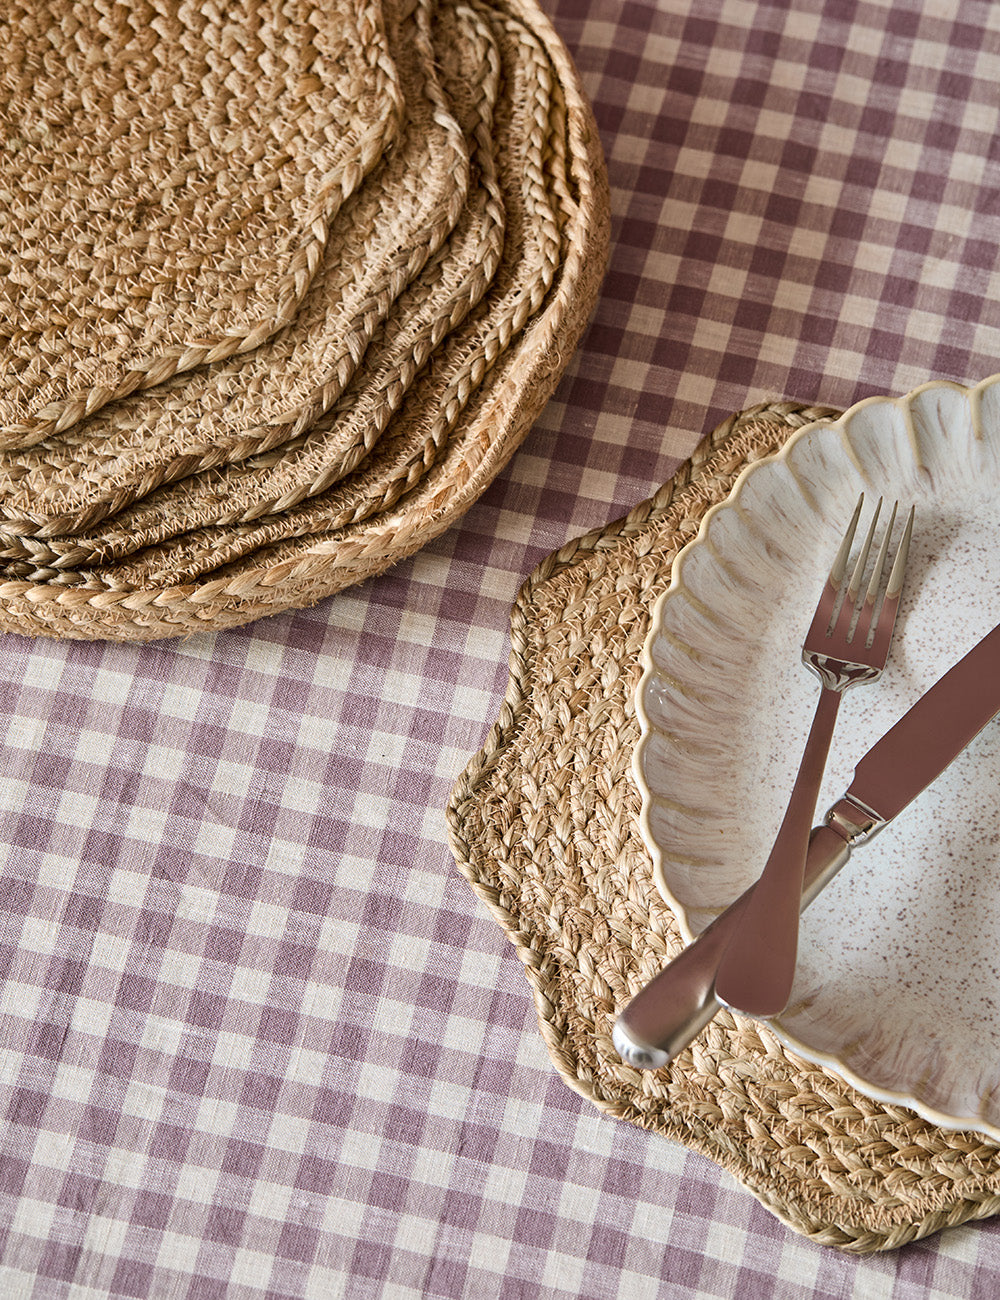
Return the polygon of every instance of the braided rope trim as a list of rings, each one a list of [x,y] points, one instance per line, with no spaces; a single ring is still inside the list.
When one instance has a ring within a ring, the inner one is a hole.
[[[542,1033],[555,1066],[568,1085],[607,1113],[683,1143],[731,1171],[776,1217],[815,1242],[859,1254],[893,1249],[949,1226],[1000,1212],[1000,1151],[980,1134],[944,1132],[902,1107],[880,1104],[856,1092],[832,1073],[788,1053],[766,1028],[721,1013],[676,1063],[654,1074],[634,1071],[618,1059],[609,1036],[616,1012],[682,945],[676,922],[652,885],[651,864],[635,826],[639,798],[628,772],[637,729],[631,703],[652,601],[668,580],[673,555],[694,536],[707,509],[725,496],[747,462],[777,450],[794,429],[838,413],[794,403],[771,403],[737,414],[716,429],[662,489],[621,519],[550,554],[526,581],[512,610],[508,693],[486,743],[456,782],[447,808],[450,841],[457,865],[517,949],[531,986]]]
[[[509,320],[495,332],[486,358],[461,345],[457,350],[471,365],[449,382],[448,428],[441,428],[438,391],[419,418],[428,429],[422,476],[410,474],[405,484],[392,484],[373,515],[369,506],[361,522],[330,534],[314,532],[303,555],[298,548],[265,547],[266,556],[302,555],[302,561],[336,563],[346,580],[359,581],[412,553],[455,521],[503,468],[552,393],[582,333],[596,298],[606,264],[610,234],[609,199],[601,145],[589,106],[581,96],[569,56],[553,30],[528,0],[504,0],[479,6],[522,57],[533,58],[538,41],[545,49],[562,93],[552,94],[544,115],[535,107],[537,129],[551,133],[543,142],[541,175],[548,177],[562,157],[571,165],[549,195],[549,213],[562,239],[563,258],[547,296],[518,339],[508,339]]]

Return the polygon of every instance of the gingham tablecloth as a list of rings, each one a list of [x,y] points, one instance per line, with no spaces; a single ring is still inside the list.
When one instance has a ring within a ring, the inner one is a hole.
[[[306,611],[215,636],[137,646],[2,640],[0,991],[0,1296],[5,1300],[312,1300],[446,1297],[558,1300],[667,1297],[986,1300],[1000,1293],[1000,1223],[965,1225],[888,1255],[856,1259],[797,1238],[710,1161],[600,1114],[562,1084],[548,1061],[518,958],[453,866],[443,814],[451,785],[496,719],[506,682],[508,607],[534,564],[568,539],[617,517],[660,485],[705,432],[730,412],[778,395],[843,407],[870,393],[903,393],[931,377],[975,382],[1000,368],[1000,23],[987,2],[774,4],[763,0],[552,0],[549,9],[593,100],[609,164],[614,223],[611,266],[594,320],[552,403],[505,473],[459,526],[388,575]]]

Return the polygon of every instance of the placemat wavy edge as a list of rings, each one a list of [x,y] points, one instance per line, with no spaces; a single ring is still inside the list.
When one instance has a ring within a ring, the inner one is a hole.
[[[706,437],[693,454],[657,492],[621,518],[572,541],[545,559],[524,582],[511,612],[510,674],[506,696],[486,742],[455,783],[447,808],[448,838],[459,869],[517,949],[533,994],[541,1032],[557,1071],[568,1085],[605,1112],[671,1138],[708,1157],[728,1171],[783,1223],[817,1243],[858,1254],[894,1249],[947,1227],[1000,1213],[1000,1151],[979,1135],[941,1131],[901,1107],[885,1106],[857,1094],[838,1077],[788,1053],[765,1026],[720,1016],[688,1052],[701,1078],[712,1077],[738,1111],[741,1097],[759,1108],[769,1104],[746,1059],[750,1054],[766,1060],[774,1095],[805,1106],[821,1140],[840,1143],[849,1163],[854,1136],[883,1128],[888,1156],[879,1189],[873,1186],[862,1195],[844,1179],[844,1194],[818,1194],[814,1187],[782,1176],[722,1123],[718,1097],[704,1082],[688,1084],[674,1063],[667,1085],[670,1103],[653,1115],[636,1104],[650,1078],[618,1062],[607,1028],[607,1053],[615,1067],[603,1075],[594,1070],[566,1031],[569,1012],[560,999],[569,979],[548,950],[548,937],[525,929],[524,919],[503,905],[495,865],[476,838],[476,821],[498,770],[518,768],[517,746],[531,720],[534,692],[543,690],[535,664],[544,646],[545,628],[539,624],[539,604],[568,596],[587,577],[588,565],[621,547],[641,548],[672,511],[682,514],[674,554],[694,535],[707,508],[724,497],[746,463],[777,450],[796,429],[840,412],[789,401],[763,403],[729,417]],[[671,944],[647,934],[656,965],[670,955]],[[795,1076],[807,1081],[807,1094],[795,1096]],[[804,1168],[818,1156],[811,1149],[803,1153]],[[687,1113],[677,1103],[688,1086]],[[637,844],[641,843],[637,825],[631,829]],[[760,1126],[760,1115],[745,1121]]]

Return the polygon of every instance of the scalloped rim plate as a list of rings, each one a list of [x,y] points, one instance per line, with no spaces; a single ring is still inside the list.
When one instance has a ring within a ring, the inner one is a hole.
[[[676,556],[669,586],[655,604],[635,701],[642,732],[632,766],[642,799],[641,830],[654,862],[654,878],[688,942],[759,874],[784,809],[815,705],[819,684],[800,662],[799,649],[823,580],[859,492],[917,506],[914,539],[893,650],[883,680],[845,696],[815,821],[849,784],[855,761],[936,679],[1000,620],[1000,375],[971,388],[948,382],[931,382],[900,398],[867,398],[835,420],[820,420],[794,434],[778,453],[745,468],[725,501],[708,510],[697,536]],[[994,723],[883,833],[855,851],[849,864],[803,915],[799,964],[790,1004],[770,1025],[783,1044],[809,1060],[832,1069],[875,1100],[908,1106],[942,1128],[975,1130],[1000,1141],[1000,800],[1000,733]]]

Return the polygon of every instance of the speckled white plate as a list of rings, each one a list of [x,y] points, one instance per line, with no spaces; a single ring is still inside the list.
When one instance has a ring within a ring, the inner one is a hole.
[[[936,679],[1000,620],[1000,380],[999,375],[972,389],[941,383],[929,384],[900,399],[876,398],[796,433],[778,455],[750,466],[673,565],[671,584],[656,606],[636,701],[642,731],[633,766],[642,796],[642,830],[653,857],[657,883],[688,941],[758,876],[784,811],[817,699],[818,681],[800,662],[800,647],[830,563],[859,493],[917,505],[907,582],[889,664],[879,684],[850,690],[842,705],[816,821],[849,784],[856,760]],[[943,1127],[976,1129],[1000,1140],[1000,723],[995,723],[878,838],[856,850],[849,864],[803,916],[799,963],[791,1003],[771,1025],[785,1044],[808,1059],[830,1066],[873,1098],[906,1104]]]

